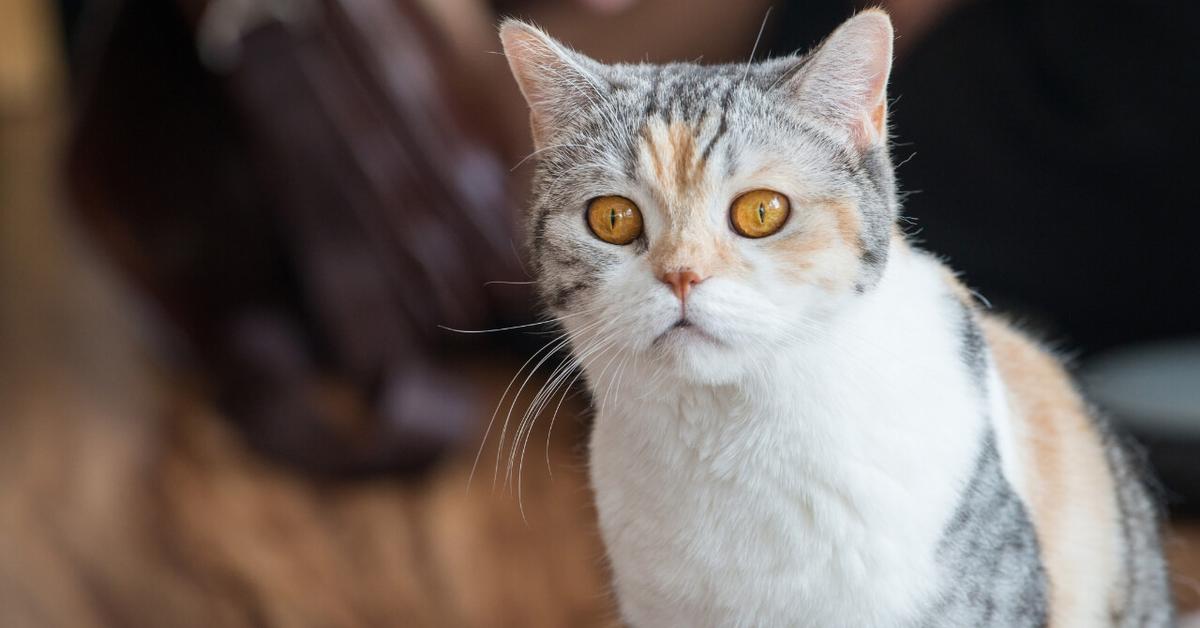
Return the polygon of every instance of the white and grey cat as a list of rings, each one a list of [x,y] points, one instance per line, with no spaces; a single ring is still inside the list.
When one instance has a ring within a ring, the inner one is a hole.
[[[529,246],[540,296],[564,326],[599,407],[590,448],[591,476],[622,617],[633,626],[1000,627],[1027,626],[1167,626],[1173,618],[1154,505],[1123,448],[1077,393],[1056,359],[976,305],[951,272],[933,256],[911,247],[896,226],[899,208],[888,144],[886,86],[891,64],[893,31],[887,14],[873,9],[848,20],[811,54],[746,65],[605,65],[572,51],[527,24],[509,20],[500,29],[507,57],[529,105],[538,163],[528,221]]]

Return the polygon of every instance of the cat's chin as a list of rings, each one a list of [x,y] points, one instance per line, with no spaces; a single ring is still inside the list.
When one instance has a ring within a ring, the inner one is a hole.
[[[676,324],[655,338],[651,346],[651,350],[658,353],[668,361],[677,377],[686,381],[708,384],[725,383],[736,379],[741,370],[736,351],[727,343],[697,325],[691,324]]]

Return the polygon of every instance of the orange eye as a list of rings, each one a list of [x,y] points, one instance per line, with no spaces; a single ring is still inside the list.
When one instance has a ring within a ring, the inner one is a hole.
[[[747,238],[761,238],[774,234],[782,228],[790,213],[790,203],[784,195],[770,190],[760,189],[742,194],[733,201],[730,211],[731,222],[736,232]]]
[[[589,226],[596,237],[606,242],[619,245],[627,245],[642,234],[643,225],[641,212],[633,202],[621,196],[605,196],[591,200],[588,205],[587,218]]]

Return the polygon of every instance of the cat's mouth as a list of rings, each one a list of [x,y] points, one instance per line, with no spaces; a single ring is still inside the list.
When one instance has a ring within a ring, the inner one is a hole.
[[[701,339],[716,344],[722,344],[719,340],[685,317],[681,317],[655,338],[652,344],[657,345],[671,338],[677,337],[681,338],[686,336]]]

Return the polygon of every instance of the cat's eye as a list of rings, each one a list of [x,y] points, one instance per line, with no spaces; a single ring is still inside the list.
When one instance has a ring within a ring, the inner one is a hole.
[[[643,225],[641,212],[633,202],[621,196],[602,196],[590,201],[587,211],[587,222],[594,235],[603,241],[618,245],[626,245],[633,241],[642,233]]]
[[[748,238],[761,238],[774,234],[782,228],[790,213],[790,203],[784,195],[770,190],[760,189],[744,193],[733,201],[730,211],[731,224],[737,233]]]

